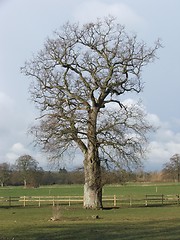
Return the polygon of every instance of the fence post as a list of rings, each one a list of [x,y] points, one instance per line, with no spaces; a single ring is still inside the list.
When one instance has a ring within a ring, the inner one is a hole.
[[[179,202],[180,198],[179,200],[179,194],[175,195],[177,196],[177,203],[179,206]]]
[[[116,207],[117,202],[116,195],[114,195],[114,207]]]
[[[9,207],[11,207],[11,196],[9,196]]]
[[[26,204],[26,197],[24,195],[23,201],[23,205],[25,208]]]
[[[55,202],[54,197],[53,195],[53,208],[55,206]]]
[[[148,206],[147,196],[146,194],[145,206]]]
[[[70,198],[69,196],[69,207],[71,205]]]
[[[164,195],[162,193],[162,206],[164,202]]]

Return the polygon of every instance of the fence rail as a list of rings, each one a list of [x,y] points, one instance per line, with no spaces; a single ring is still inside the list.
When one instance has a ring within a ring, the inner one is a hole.
[[[143,197],[128,196],[122,195],[121,196],[113,195],[103,196],[103,205],[106,207],[120,207],[127,206],[131,207],[132,206],[142,206],[163,205],[171,205],[180,204],[180,196],[179,194],[173,195],[165,195],[161,194],[163,195],[146,195]],[[40,207],[43,205],[67,205],[69,206],[77,204],[83,204],[83,196],[26,196],[14,197],[8,196],[10,197],[0,197],[0,207],[5,206],[5,207],[20,206],[26,207],[27,206],[36,206]]]
[[[24,197],[20,197],[19,201],[23,203],[23,206],[26,206],[28,202],[29,203],[38,203],[39,208],[43,203],[49,204],[48,203],[53,205],[54,206],[58,204],[68,204],[70,207],[72,204],[73,203],[83,203],[83,197],[81,196],[30,196],[32,197],[22,196]]]

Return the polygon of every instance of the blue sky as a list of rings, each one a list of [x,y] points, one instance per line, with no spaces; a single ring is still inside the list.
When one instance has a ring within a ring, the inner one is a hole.
[[[179,63],[180,49],[179,45],[180,33],[180,13],[179,15],[180,4],[180,0],[75,0],[0,0],[0,117],[0,163],[5,161],[12,163],[21,155],[27,153],[35,157],[43,166],[47,165],[46,159],[38,150],[33,148],[31,144],[31,138],[27,134],[27,129],[33,122],[38,113],[36,111],[33,104],[28,100],[29,96],[28,91],[30,81],[20,73],[20,67],[24,65],[25,60],[29,59],[41,49],[47,37],[51,35],[53,31],[57,29],[67,21],[83,23],[94,20],[98,17],[103,17],[109,14],[117,17],[118,22],[126,26],[127,31],[137,33],[138,38],[144,40],[149,46],[153,46],[154,41],[161,37],[163,46],[158,52],[158,59],[143,70],[142,78],[145,83],[144,92],[139,96],[142,100],[150,119],[159,127],[158,131],[151,137],[149,146],[150,148],[147,160],[144,164],[146,169],[157,170],[161,169],[163,163],[167,162],[172,155],[176,153],[180,153],[180,113],[178,101],[180,88],[179,71]]]

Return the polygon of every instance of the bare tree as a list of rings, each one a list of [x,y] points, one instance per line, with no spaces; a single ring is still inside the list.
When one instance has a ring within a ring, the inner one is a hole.
[[[15,164],[16,168],[20,173],[23,180],[24,186],[26,189],[27,185],[27,181],[32,181],[31,177],[32,178],[34,178],[36,171],[37,173],[38,168],[38,164],[39,164],[32,156],[28,155],[23,155],[21,156],[17,159]]]
[[[180,154],[174,154],[170,159],[170,161],[169,162],[164,164],[163,173],[166,177],[170,177],[177,180],[179,183],[180,181]]]
[[[32,83],[30,89],[32,99],[40,110],[39,123],[32,130],[35,135],[37,143],[42,145],[43,150],[58,158],[62,156],[64,152],[69,151],[76,146],[81,150],[84,157],[85,185],[84,186],[84,207],[89,208],[101,208],[102,204],[101,163],[121,165],[125,163],[129,165],[139,163],[144,153],[144,148],[146,141],[146,134],[151,128],[141,108],[135,104],[125,105],[122,97],[127,93],[140,93],[144,87],[141,81],[141,69],[156,58],[156,51],[160,46],[158,40],[153,48],[148,48],[144,42],[139,42],[136,35],[128,35],[123,26],[117,24],[114,18],[110,17],[83,25],[66,23],[59,31],[55,32],[54,38],[47,40],[42,51],[39,52],[36,57],[26,63],[22,70],[24,74],[32,78]]]
[[[10,178],[11,169],[10,171],[10,165],[4,162],[5,163],[0,164],[0,184],[2,188],[7,182]]]

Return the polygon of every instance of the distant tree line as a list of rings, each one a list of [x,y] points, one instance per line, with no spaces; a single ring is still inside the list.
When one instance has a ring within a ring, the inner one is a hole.
[[[0,181],[1,187],[10,185],[15,186],[34,187],[38,187],[42,185],[65,184],[84,184],[84,168],[77,168],[73,170],[69,171],[64,168],[61,168],[55,171],[51,171],[43,170],[43,168],[38,167],[35,165],[33,169],[24,164],[20,164],[11,165],[3,162],[0,166]],[[102,174],[103,184],[113,184],[117,183],[119,184],[123,184],[128,181],[137,181],[137,174],[130,171],[120,170],[115,170],[109,171],[111,170],[102,169]]]
[[[38,187],[42,185],[65,184],[84,184],[84,171],[83,167],[79,168],[69,171],[64,168],[57,169],[56,171],[48,171],[38,166],[40,164],[32,156],[28,155],[24,155],[19,157],[13,166],[5,162],[0,164],[0,187],[9,186],[15,186],[34,187]],[[125,169],[110,170],[103,167],[101,168],[102,174],[102,184],[124,184],[128,182],[160,182],[164,181],[170,182],[174,181],[179,182],[180,180],[180,154],[176,154],[171,157],[169,162],[166,163],[161,171],[157,172],[146,172],[141,169],[132,171],[133,170]]]

